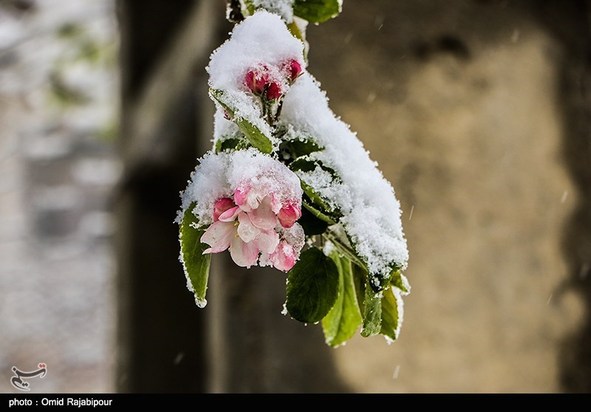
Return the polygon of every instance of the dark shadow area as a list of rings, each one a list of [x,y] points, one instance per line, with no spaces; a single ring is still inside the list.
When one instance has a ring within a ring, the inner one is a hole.
[[[334,363],[334,349],[325,345],[321,327],[317,325],[304,325],[281,313],[285,298],[286,274],[267,268],[252,268],[248,270],[237,267],[226,255],[213,263],[222,270],[214,271],[208,308],[211,312],[213,341],[212,353],[216,362],[210,366],[213,373],[212,390],[218,392],[299,393],[347,392],[351,390],[342,379]]]
[[[175,146],[161,162],[126,163],[125,177],[117,203],[118,225],[117,249],[119,266],[118,292],[119,302],[119,324],[118,343],[119,357],[116,385],[120,392],[201,392],[205,390],[205,343],[203,337],[204,314],[196,310],[193,299],[186,289],[186,283],[178,258],[178,228],[173,224],[178,208],[178,194],[184,187],[197,155],[197,122],[195,118],[198,103],[194,91],[195,84],[188,84],[183,95],[176,97],[174,107],[167,108],[172,114],[166,138],[175,141]],[[129,149],[139,137],[137,127],[130,119],[138,107],[138,101],[149,85],[150,77],[184,19],[193,7],[194,2],[167,2],[156,0],[138,2],[122,0],[118,2],[121,42],[122,90],[121,143],[124,159]]]
[[[563,149],[564,163],[578,191],[576,195],[578,202],[564,229],[563,250],[568,265],[569,275],[561,291],[572,290],[581,296],[584,307],[584,317],[580,329],[564,340],[560,352],[561,375],[560,380],[565,390],[571,392],[591,392],[591,109],[591,29],[589,19],[591,10],[589,1],[558,2],[554,1],[534,2],[529,8],[535,11],[539,20],[562,44],[564,55],[561,69],[558,96],[562,103],[564,132]]]

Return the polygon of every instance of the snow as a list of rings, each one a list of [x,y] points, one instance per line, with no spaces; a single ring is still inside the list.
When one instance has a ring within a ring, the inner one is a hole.
[[[400,334],[400,332],[404,319],[404,304],[402,296],[406,294],[399,289],[395,287],[391,287],[392,292],[395,298],[397,309],[397,315],[398,319],[396,328],[394,334],[397,338]],[[395,341],[387,335],[384,335],[385,340],[389,345]]]
[[[196,203],[193,212],[198,219],[200,225],[207,225],[213,222],[213,209],[215,201],[222,197],[232,197],[235,190],[250,185],[259,192],[272,194],[279,203],[287,202],[292,199],[301,199],[303,193],[301,189],[298,177],[283,164],[271,157],[263,154],[255,149],[249,149],[234,152],[213,154],[209,153],[204,156],[192,175],[192,179],[182,196],[182,211],[177,220],[181,219],[183,214],[192,203]]]
[[[368,264],[368,270],[373,274],[387,274],[392,262],[405,269],[408,258],[408,252],[402,228],[400,216],[400,207],[392,187],[377,168],[360,141],[347,125],[336,117],[328,106],[328,100],[315,79],[309,73],[304,73],[294,84],[285,97],[281,119],[283,123],[292,125],[296,132],[309,136],[314,136],[315,142],[325,149],[312,156],[336,171],[342,182],[327,183],[328,174],[317,169],[311,172],[298,172],[297,174],[318,193],[325,198],[331,200],[344,216],[340,220],[353,241],[360,256]]]
[[[237,125],[233,122],[226,119],[224,113],[223,109],[217,109],[214,116],[214,126],[213,139],[214,147],[216,142],[220,140],[222,141],[232,137],[237,137],[240,135],[240,131]]]
[[[303,56],[304,44],[290,34],[283,20],[278,15],[263,11],[258,11],[252,16],[235,26],[230,39],[213,52],[207,70],[210,76],[209,81],[209,86],[214,89],[223,91],[225,102],[235,111],[234,115],[239,118],[247,119],[266,135],[271,136],[270,126],[263,120],[261,103],[246,87],[243,81],[248,70],[264,65],[273,71],[287,61],[295,58],[305,70],[305,61]],[[283,4],[287,1],[266,1],[270,3]],[[287,90],[289,85],[284,84],[282,89]]]

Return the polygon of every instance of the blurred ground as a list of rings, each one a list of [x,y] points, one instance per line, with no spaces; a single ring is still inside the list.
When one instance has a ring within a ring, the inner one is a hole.
[[[114,157],[112,142],[117,112],[116,45],[116,25],[111,1],[44,0],[40,1],[0,0],[0,351],[0,392],[17,392],[10,383],[12,365],[22,370],[33,370],[39,362],[47,363],[48,373],[44,379],[31,379],[32,392],[97,392],[113,390],[112,378],[114,315],[114,301],[112,293],[113,260],[110,242],[113,227],[107,196],[118,177],[120,167]]]

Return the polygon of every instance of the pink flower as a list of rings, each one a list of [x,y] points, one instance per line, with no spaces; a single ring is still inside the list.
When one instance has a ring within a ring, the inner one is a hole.
[[[261,254],[261,265],[268,265],[284,271],[290,270],[298,259],[300,251],[304,243],[304,234],[302,228],[296,222],[301,216],[301,202],[293,201],[287,201],[283,203],[272,194],[265,194],[265,190],[249,188],[237,188],[234,192],[234,199],[227,197],[220,198],[215,201],[213,211],[213,222],[201,237],[201,241],[211,246],[202,253],[219,253],[229,249],[232,258],[237,265],[244,267],[255,266]]]
[[[288,271],[294,266],[298,259],[301,250],[304,244],[305,237],[303,229],[299,224],[295,224],[289,229],[283,230],[282,239],[272,253],[268,254],[262,253],[261,258],[261,266],[274,266],[277,270]]]
[[[262,266],[273,266],[281,270],[289,270],[295,263],[304,244],[304,233],[297,221],[302,215],[301,210],[303,193],[299,177],[282,163],[253,149],[225,153],[214,154],[204,158],[193,177],[193,181],[187,191],[196,202],[195,213],[199,220],[205,224],[210,223],[201,237],[201,242],[209,246],[203,253],[220,253],[228,249],[232,258],[238,266],[249,267],[258,264]],[[208,197],[212,189],[222,194],[214,198]]]
[[[274,252],[279,242],[279,235],[274,229],[276,217],[272,216],[272,221],[251,219],[250,215],[238,207],[234,205],[219,215],[217,220],[207,229],[201,238],[201,242],[208,244],[210,248],[206,249],[203,253],[218,253],[229,249],[232,258],[237,265],[244,267],[249,267],[256,264],[260,252],[270,253]],[[216,200],[216,205],[226,202],[227,197]],[[214,206],[214,217],[217,212]]]

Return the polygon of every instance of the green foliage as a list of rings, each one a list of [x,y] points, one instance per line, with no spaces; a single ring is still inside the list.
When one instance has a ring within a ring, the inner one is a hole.
[[[312,153],[322,150],[322,148],[312,140],[308,139],[294,139],[290,140],[284,140],[280,143],[279,148],[279,153],[282,159],[288,164],[292,161],[309,155]]]
[[[410,286],[408,281],[405,276],[401,273],[400,269],[395,269],[397,270],[394,270],[391,276],[390,285],[391,285],[397,288],[401,291],[403,295],[406,295],[410,293]]]
[[[322,321],[322,326],[324,331],[326,343],[331,346],[335,347],[343,344],[353,336],[363,321],[358,301],[352,264],[349,259],[341,257],[338,253],[334,252],[330,256],[336,264],[339,274],[339,282],[338,295],[335,304],[327,315]]]
[[[180,233],[181,255],[186,276],[195,295],[196,302],[199,307],[204,307],[206,303],[206,295],[210,266],[211,254],[203,254],[203,252],[208,246],[199,241],[205,230],[198,228],[198,221],[192,212],[195,206],[193,203],[185,212],[180,227]]]
[[[394,293],[392,288],[387,288],[383,293],[383,297],[381,301],[381,318],[382,316],[380,333],[393,340],[397,339],[401,320],[401,313],[399,313],[399,308],[396,300],[401,298]]]
[[[239,128],[245,135],[251,144],[256,148],[262,152],[267,154],[273,152],[273,145],[271,141],[262,131],[249,121],[244,118],[239,118],[234,120]]]
[[[304,205],[313,215],[329,224],[335,224],[340,216],[340,213],[332,207],[327,200],[320,195],[305,181],[305,177],[299,176],[301,181],[301,186],[306,196],[304,200]],[[308,172],[313,171],[318,167],[334,176],[337,174],[331,169],[323,166],[320,162],[312,160],[304,156],[298,158],[289,165],[290,169],[295,172],[299,171]]]
[[[382,311],[381,300],[382,296],[378,293],[374,293],[371,288],[366,287],[365,291],[363,317],[363,326],[361,332],[361,336],[367,337],[381,333]]]
[[[339,272],[333,260],[328,257],[321,251],[315,248],[311,248],[302,253],[298,262],[288,273],[286,307],[291,317],[299,321],[307,323],[316,323],[323,319],[333,306],[338,296],[339,282]]]
[[[264,153],[270,154],[273,150],[273,145],[270,137],[265,135],[261,130],[245,118],[236,115],[236,108],[231,104],[222,90],[210,89],[209,93],[212,99],[219,104],[236,124],[248,140],[252,146]]]
[[[216,153],[226,151],[243,150],[249,148],[250,144],[245,138],[231,137],[232,138],[221,139],[216,141],[214,149]]]
[[[312,23],[321,23],[337,16],[341,12],[342,6],[342,0],[295,0],[294,5],[294,14],[299,17]]]
[[[319,235],[325,233],[328,227],[328,222],[327,224],[328,217],[324,217],[324,219],[319,218],[304,206],[302,209],[302,215],[298,221],[298,222],[302,227],[306,236]],[[317,215],[321,212],[316,211]]]

